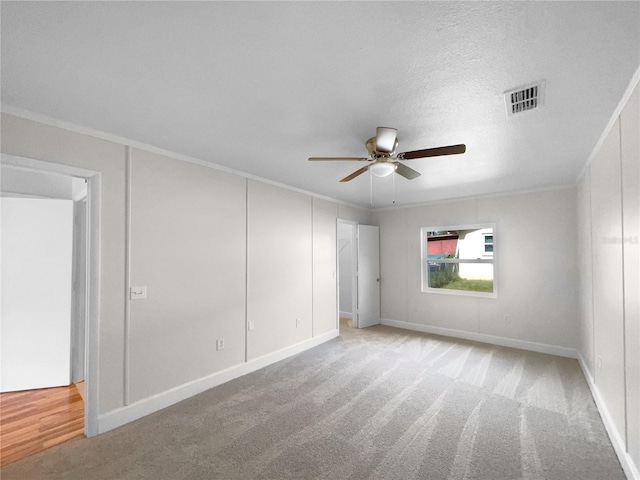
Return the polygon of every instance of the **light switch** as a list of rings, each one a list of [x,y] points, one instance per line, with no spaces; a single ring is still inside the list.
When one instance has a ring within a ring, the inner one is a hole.
[[[142,286],[140,287],[131,287],[130,290],[130,299],[133,300],[143,299],[147,298],[147,288],[146,286]]]

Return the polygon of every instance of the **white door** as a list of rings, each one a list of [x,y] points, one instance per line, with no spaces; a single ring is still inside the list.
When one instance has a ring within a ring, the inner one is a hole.
[[[1,279],[2,283],[0,329],[1,353],[1,376],[0,391],[4,392],[65,385],[70,385],[70,348],[73,206],[73,200],[26,198],[4,198],[0,199],[1,211]]]
[[[380,322],[380,286],[379,263],[379,227],[375,226],[359,225],[357,227],[357,324],[358,328],[363,328],[381,323]]]

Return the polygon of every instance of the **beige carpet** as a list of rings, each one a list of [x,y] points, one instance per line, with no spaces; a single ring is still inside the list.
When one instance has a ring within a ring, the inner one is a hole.
[[[625,479],[576,360],[567,359],[378,326],[359,331],[344,326],[340,338],[209,391],[133,423],[94,438],[70,442],[2,468],[2,480],[53,479],[308,479],[548,479]]]

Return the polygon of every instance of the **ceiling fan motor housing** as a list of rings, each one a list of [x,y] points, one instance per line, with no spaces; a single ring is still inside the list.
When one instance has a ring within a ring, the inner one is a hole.
[[[376,137],[371,137],[373,138],[368,139],[365,144],[367,149],[369,153],[372,158],[389,157],[394,153],[398,145],[397,137],[394,142],[393,147],[389,152],[384,152],[376,150]]]

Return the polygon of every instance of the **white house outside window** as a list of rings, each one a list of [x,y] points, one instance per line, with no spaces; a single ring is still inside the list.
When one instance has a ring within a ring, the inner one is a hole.
[[[485,250],[485,255],[488,253],[493,253],[493,235],[487,234],[485,234],[484,237]]]
[[[496,287],[494,266],[495,254],[495,225],[477,225],[433,227],[425,227],[421,228],[422,292],[429,292],[491,297],[496,297]]]

